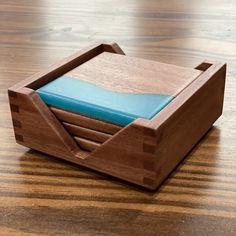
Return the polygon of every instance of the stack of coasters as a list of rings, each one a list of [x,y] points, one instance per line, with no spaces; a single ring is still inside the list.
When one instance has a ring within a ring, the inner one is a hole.
[[[65,122],[64,124],[70,133],[85,150],[92,151],[109,138],[101,138],[102,133],[107,133],[107,130],[97,130],[96,127],[92,128],[88,125],[85,127],[80,124],[68,122],[68,119],[62,119],[60,115],[62,111],[58,110],[58,108],[67,112],[71,112],[90,118],[87,124],[91,123],[91,119],[106,122],[108,126],[112,124],[124,127],[138,118],[151,119],[160,111],[201,73],[196,70],[155,62],[115,54],[107,52],[103,52],[89,61],[38,89],[37,92],[43,101],[52,108],[57,117]],[[80,133],[73,125],[80,126]],[[81,133],[81,128],[87,128],[87,133],[84,129]],[[93,131],[97,132],[95,136]]]
[[[173,65],[162,64],[157,62],[152,62],[140,59],[138,64],[133,58],[121,55],[116,55],[112,53],[104,52],[86,63],[40,88],[36,91],[46,104],[66,110],[79,113],[90,117],[124,126],[139,118],[151,119],[155,115],[164,107],[195,78],[200,72],[196,70],[174,66],[176,70],[173,70]]]
[[[121,125],[126,125],[138,118],[150,119],[173,99],[173,96],[155,94],[127,93],[114,91],[100,87],[92,83],[80,80],[78,76],[71,77],[67,76],[63,76],[40,88],[37,92],[46,104],[70,111],[77,112],[84,115],[109,122]]]

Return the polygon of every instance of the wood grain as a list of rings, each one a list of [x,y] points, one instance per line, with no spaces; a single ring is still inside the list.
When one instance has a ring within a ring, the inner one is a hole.
[[[236,27],[236,4],[232,1],[176,1],[119,1],[114,9],[114,1],[72,1],[68,4],[61,0],[55,1],[17,1],[1,1],[0,54],[0,174],[0,226],[2,235],[53,234],[76,235],[80,234],[131,235],[234,235],[236,230],[236,188],[235,156],[236,124],[236,85],[235,81],[236,71]],[[227,62],[228,66],[225,99],[224,114],[190,154],[158,192],[148,192],[115,179],[111,182],[108,177],[28,149],[16,144],[13,135],[7,95],[7,88],[81,48],[100,39],[117,41],[128,55],[141,57],[179,65],[193,67],[205,59]]]
[[[109,134],[114,134],[118,132],[122,127],[116,124],[113,124],[105,122],[100,120],[92,119],[89,117],[81,115],[77,113],[72,113],[74,112],[67,111],[53,107],[50,108],[59,120],[63,121],[86,128],[93,130],[98,131]]]
[[[86,139],[80,137],[74,136],[75,139],[78,144],[81,148],[82,149],[88,151],[92,151],[99,147],[101,144],[97,142],[96,142]]]
[[[195,69],[176,66],[148,60],[121,55],[119,55],[112,53],[104,52],[93,58],[87,62],[65,74],[67,76],[83,80],[97,85],[104,88],[118,92],[129,93],[139,93],[146,94],[146,93],[176,96],[187,86],[201,74],[201,71]]]
[[[89,140],[98,142],[102,143],[106,141],[107,140],[112,137],[110,134],[104,133],[97,131],[93,130],[78,126],[64,122],[63,123],[63,124],[67,130],[71,135],[75,135],[79,136],[83,138],[89,139]]]
[[[210,63],[204,62],[197,67],[200,75],[178,94],[174,100],[159,113],[150,120],[138,119],[124,128],[108,140],[102,145],[95,140],[91,140],[91,137],[104,138],[99,132],[71,124],[65,124],[56,119],[57,114],[45,105],[34,90],[21,85],[29,83],[27,79],[8,89],[8,91],[16,141],[20,144],[59,158],[66,160],[97,170],[150,189],[155,190],[210,128],[222,113],[226,70],[226,65],[221,63]],[[80,52],[58,64],[58,68],[54,67],[53,73],[57,74],[66,69],[73,62],[74,66],[89,62],[94,59],[94,49],[100,47],[104,50],[103,44],[115,51],[119,47],[116,43],[98,44]],[[155,66],[161,74],[168,74],[185,75],[179,71],[191,71],[188,69],[180,68],[150,61],[149,69]],[[73,118],[78,124],[83,117],[89,126],[91,118],[61,110],[60,113],[69,115],[69,119]],[[132,58],[124,59],[117,54],[117,59],[122,60],[121,67],[123,66],[123,59],[132,68],[143,60]],[[29,85],[45,83],[41,76],[35,76],[35,82],[31,77]],[[51,73],[51,67],[45,72],[45,80],[52,80],[56,78]],[[115,58],[116,64],[112,65],[114,73],[121,66]],[[167,82],[169,78],[165,75],[164,81]],[[106,123],[105,127],[110,127],[111,123]],[[91,124],[98,124],[97,119]],[[171,76],[170,81],[176,84]],[[88,58],[92,58],[87,62],[84,58]],[[150,72],[144,69],[144,74]],[[73,142],[74,137],[78,145]],[[100,58],[101,53],[95,56]],[[142,62],[147,66],[147,61]],[[79,116],[78,120],[74,119]]]

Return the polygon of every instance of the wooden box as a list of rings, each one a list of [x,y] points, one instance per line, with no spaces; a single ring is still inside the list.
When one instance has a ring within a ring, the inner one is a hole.
[[[9,89],[9,100],[16,141],[20,144],[92,169],[105,173],[150,189],[156,189],[208,130],[222,113],[226,68],[225,64],[210,62],[203,62],[194,69],[175,66],[136,58],[126,57],[117,44],[99,43],[83,50],[55,65],[17,84]],[[138,118],[126,125],[119,125],[49,106],[37,94],[36,90],[67,73],[73,73],[73,68],[78,68],[79,73],[87,73],[87,78],[93,79],[89,82],[97,82],[120,89],[110,77],[111,84],[106,76],[111,75],[118,80],[126,78],[126,84],[123,89],[133,88],[136,93],[141,88],[147,88],[154,93],[152,83],[159,81],[155,89],[161,88],[163,93],[171,94],[175,97],[154,116],[150,119]],[[110,56],[106,61],[100,55]]]

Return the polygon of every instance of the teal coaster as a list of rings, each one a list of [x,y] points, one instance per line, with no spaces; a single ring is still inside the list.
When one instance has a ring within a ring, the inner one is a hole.
[[[37,92],[43,101],[48,105],[75,112],[106,121],[122,125],[126,125],[138,118],[150,119],[168,104],[173,98],[174,96],[154,94],[138,94],[115,92],[81,80],[72,78],[72,77],[63,76],[56,79],[37,90]]]

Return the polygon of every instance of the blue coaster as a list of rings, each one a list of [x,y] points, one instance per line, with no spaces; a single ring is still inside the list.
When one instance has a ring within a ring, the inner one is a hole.
[[[154,94],[138,94],[115,92],[81,80],[72,78],[72,77],[63,76],[56,79],[37,90],[37,92],[43,101],[48,105],[75,112],[106,121],[122,125],[126,125],[138,118],[150,119],[168,104],[173,98],[174,96]]]

